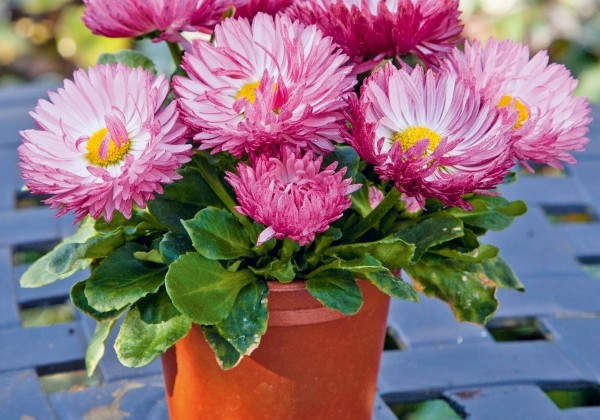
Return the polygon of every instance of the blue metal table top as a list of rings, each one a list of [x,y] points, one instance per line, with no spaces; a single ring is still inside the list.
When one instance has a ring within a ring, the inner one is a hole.
[[[527,288],[525,293],[499,291],[500,309],[486,327],[456,322],[451,312],[443,303],[423,297],[419,305],[401,301],[393,301],[388,322],[391,348],[383,353],[374,420],[397,419],[391,408],[406,403],[443,399],[462,417],[473,419],[600,419],[600,176],[600,109],[596,106],[587,151],[575,154],[580,163],[561,172],[541,171],[535,175],[523,175],[517,183],[505,187],[504,196],[513,199],[520,198],[527,202],[530,211],[505,232],[489,234],[487,242],[497,245]],[[76,313],[73,320],[52,325],[29,327],[23,325],[23,313],[33,308],[66,303],[72,282],[82,279],[85,274],[39,289],[21,289],[18,285],[19,276],[27,268],[21,256],[47,248],[73,230],[72,217],[55,218],[52,210],[29,202],[26,195],[19,192],[23,184],[17,166],[18,130],[33,126],[28,113],[53,84],[38,84],[0,90],[0,166],[2,173],[0,188],[0,419],[167,419],[160,362],[135,370],[122,367],[110,351],[101,363],[99,377],[95,382],[50,392],[46,383],[56,373],[82,371],[87,341],[93,332],[94,322]],[[578,405],[560,408],[548,395],[574,391],[585,396]]]

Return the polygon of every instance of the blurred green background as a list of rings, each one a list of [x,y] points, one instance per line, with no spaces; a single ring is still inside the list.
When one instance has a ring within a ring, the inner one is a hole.
[[[593,102],[600,102],[600,0],[460,0],[466,38],[485,39],[492,36],[525,42],[534,51],[548,49],[553,61],[565,64],[580,81],[578,94],[588,95]],[[60,79],[70,76],[75,68],[93,64],[101,52],[110,52],[129,47],[131,41],[124,39],[111,39],[93,36],[80,20],[83,5],[80,0],[0,0],[0,85],[17,83],[43,79]],[[159,48],[159,45],[146,45],[145,48]]]

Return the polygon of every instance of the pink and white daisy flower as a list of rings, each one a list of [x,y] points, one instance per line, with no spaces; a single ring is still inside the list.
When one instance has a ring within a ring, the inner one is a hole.
[[[514,145],[517,158],[528,168],[527,161],[545,163],[557,168],[562,168],[562,162],[573,163],[577,162],[568,152],[584,150],[585,144],[589,141],[586,137],[591,111],[587,98],[572,96],[577,82],[563,65],[547,63],[549,59],[546,51],[541,51],[531,58],[529,50],[526,46],[510,41],[499,41],[491,38],[484,47],[477,40],[473,44],[465,43],[464,53],[456,48],[444,65],[457,72],[493,103],[504,110],[516,114],[517,120],[514,126],[513,134],[516,139]]]
[[[111,37],[134,37],[148,34],[157,31],[161,33],[159,38],[177,42],[181,40],[180,31],[211,33],[214,27],[222,18],[223,13],[230,7],[235,7],[242,4],[244,0],[84,0],[85,7],[83,18],[84,23],[96,34]]]
[[[64,87],[55,92],[49,92],[50,101],[40,100],[32,115],[39,129],[22,130],[23,144],[18,148],[22,173],[30,192],[53,195],[46,202],[58,210],[58,216],[72,210],[79,221],[88,214],[95,218],[103,216],[109,221],[115,209],[130,218],[134,203],[143,208],[146,202],[154,197],[154,193],[162,193],[162,185],[182,177],[176,171],[182,164],[190,160],[191,145],[186,144],[186,128],[178,122],[178,112],[174,103],[160,109],[169,91],[168,81],[162,76],[154,77],[151,73],[140,68],[133,69],[120,64],[110,65],[99,65],[86,71],[76,70],[73,81],[65,80]]]
[[[458,0],[307,0],[295,2],[285,13],[308,23],[315,23],[327,36],[332,36],[334,40],[353,61],[358,64],[357,72],[368,70],[384,58],[392,58],[412,53],[428,65],[437,66],[441,58],[449,53],[458,40],[462,27],[459,17]]]
[[[239,163],[237,168],[238,174],[226,173],[226,179],[234,189],[240,206],[236,207],[237,211],[266,226],[258,238],[257,246],[274,237],[280,239],[287,237],[305,246],[314,239],[316,234],[327,230],[332,222],[340,218],[344,211],[352,204],[349,195],[360,188],[361,184],[351,184],[352,178],[343,179],[345,168],[335,172],[337,161],[321,171],[322,157],[314,158],[310,151],[300,157],[298,152],[294,153],[284,148],[281,159],[262,155],[256,159],[253,166],[249,166],[244,163]]]
[[[259,12],[250,24],[246,19],[227,19],[215,29],[216,46],[200,41],[194,43],[192,52],[184,54],[183,66],[189,77],[174,77],[174,88],[187,123],[197,131],[194,139],[200,142],[200,149],[212,149],[213,153],[226,151],[238,157],[249,154],[278,150],[283,144],[324,153],[334,150],[332,142],[341,142],[340,128],[344,125],[343,110],[347,96],[351,95],[356,78],[349,76],[351,68],[343,66],[348,57],[337,51],[330,38],[326,38],[314,25],[308,26],[284,16],[273,17]]]
[[[239,6],[236,10],[235,17],[245,17],[251,20],[257,13],[262,12],[270,15],[274,15],[291,4],[294,0],[246,0],[243,5]]]
[[[508,115],[500,113],[494,105],[481,100],[467,84],[450,72],[436,73],[417,67],[411,72],[396,69],[390,63],[368,78],[362,88],[360,98],[351,101],[351,114],[352,134],[347,140],[362,158],[373,165],[382,179],[393,181],[411,212],[424,207],[426,198],[435,198],[447,205],[456,205],[466,209],[471,208],[462,196],[467,193],[487,191],[499,184],[514,163],[511,141],[511,127],[515,120]]]

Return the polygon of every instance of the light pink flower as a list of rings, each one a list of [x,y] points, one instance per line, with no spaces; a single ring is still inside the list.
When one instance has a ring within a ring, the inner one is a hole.
[[[216,47],[204,42],[195,42],[192,52],[184,54],[183,65],[189,77],[174,77],[174,88],[187,123],[197,131],[194,139],[200,142],[200,149],[212,149],[213,153],[226,151],[238,157],[270,150],[277,150],[284,144],[325,153],[333,150],[333,142],[341,141],[340,129],[344,123],[343,109],[346,97],[350,96],[356,78],[349,76],[351,68],[343,66],[348,58],[337,51],[330,38],[324,38],[314,25],[305,26],[299,22],[293,22],[287,17],[273,17],[259,12],[251,24],[245,19],[227,19],[215,29]]]
[[[211,33],[214,27],[221,19],[224,12],[230,7],[242,4],[244,0],[84,0],[85,8],[83,16],[84,23],[96,34],[111,37],[136,37],[157,31],[161,33],[160,38],[176,42],[180,40],[179,32],[184,31]]]
[[[447,205],[457,205],[469,210],[469,204],[461,197],[467,193],[489,190],[501,182],[513,164],[511,137],[511,127],[515,120],[508,115],[500,113],[494,105],[481,100],[468,85],[451,73],[436,73],[417,67],[410,73],[388,64],[368,78],[362,88],[360,98],[351,102],[351,113],[352,135],[348,140],[362,158],[373,165],[382,179],[393,181],[411,211],[424,207],[426,198],[435,198]]]
[[[115,209],[130,218],[134,203],[141,207],[157,193],[162,193],[162,185],[182,177],[176,171],[182,164],[190,160],[191,146],[186,143],[186,128],[179,122],[175,102],[160,110],[169,90],[168,81],[162,76],[155,77],[141,68],[132,69],[121,64],[111,65],[99,65],[86,71],[78,69],[74,74],[74,81],[65,80],[63,88],[49,94],[50,101],[40,100],[32,115],[39,129],[22,131],[23,143],[19,148],[21,170],[27,186],[34,193],[53,195],[46,202],[58,210],[58,216],[72,210],[80,221],[87,213],[96,219],[102,215],[109,221]]]
[[[563,65],[548,63],[547,51],[541,51],[531,58],[528,47],[515,42],[490,39],[484,47],[477,40],[473,44],[465,43],[464,53],[456,49],[445,65],[457,72],[492,102],[505,111],[515,113],[517,118],[513,133],[516,139],[515,148],[518,159],[527,166],[527,161],[546,163],[554,167],[561,168],[562,162],[575,163],[575,159],[568,152],[583,150],[585,144],[589,141],[586,137],[591,110],[587,98],[572,96],[577,82]]]
[[[332,36],[334,40],[355,63],[364,63],[358,67],[357,71],[366,71],[384,57],[390,58],[412,53],[429,65],[437,66],[441,58],[448,53],[457,42],[462,29],[459,17],[458,0],[302,0],[294,3],[285,13],[308,23],[315,23],[327,36]]]
[[[283,9],[291,4],[294,0],[246,0],[243,5],[239,6],[236,10],[235,17],[245,17],[251,20],[257,13],[262,12],[272,15],[274,15]]]
[[[287,237],[304,246],[313,240],[316,234],[327,230],[330,224],[341,217],[343,212],[351,205],[350,194],[360,188],[361,184],[351,184],[352,178],[343,179],[345,168],[335,172],[337,161],[321,171],[322,157],[314,159],[311,151],[300,157],[284,148],[282,158],[259,156],[255,161],[253,167],[239,162],[237,169],[238,175],[227,173],[226,178],[234,189],[240,206],[235,208],[239,212],[266,226],[258,238],[257,246],[274,237],[280,239]]]

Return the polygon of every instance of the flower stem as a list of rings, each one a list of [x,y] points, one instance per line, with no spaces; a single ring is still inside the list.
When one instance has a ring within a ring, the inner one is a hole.
[[[343,242],[348,243],[356,241],[357,239],[368,231],[378,223],[394,206],[399,201],[401,194],[396,188],[392,188],[390,192],[386,196],[373,211],[358,223],[344,233]]]
[[[280,253],[280,258],[281,262],[286,263],[292,258],[295,246],[294,241],[293,241],[289,238],[285,237],[283,241]]]
[[[168,47],[176,68],[177,70],[180,66],[182,61],[183,54],[183,51],[177,43],[171,42],[167,42]]]
[[[235,210],[236,203],[225,188],[219,177],[207,163],[205,159],[195,156],[193,159],[197,169],[206,182],[227,208],[249,232],[252,230],[252,224],[246,217]]]

